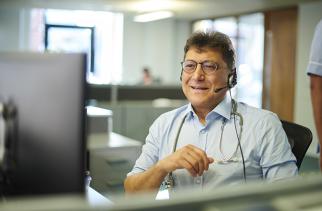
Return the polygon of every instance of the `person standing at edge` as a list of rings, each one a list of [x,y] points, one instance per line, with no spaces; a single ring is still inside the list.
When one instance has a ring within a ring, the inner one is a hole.
[[[322,21],[321,19],[316,27],[314,36],[312,42],[311,47],[310,60],[307,69],[307,73],[310,77],[310,88],[311,98],[314,116],[315,124],[317,132],[320,148],[322,144]],[[322,172],[322,154],[320,151],[320,169]]]

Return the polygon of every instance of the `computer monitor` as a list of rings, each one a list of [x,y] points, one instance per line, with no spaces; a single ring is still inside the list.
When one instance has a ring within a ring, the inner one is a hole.
[[[86,56],[82,54],[63,54],[19,52],[15,53],[0,53],[0,101],[7,104],[11,103],[16,110],[14,136],[10,138],[11,143],[7,143],[6,155],[11,157],[4,159],[2,166],[7,166],[5,174],[5,180],[2,184],[2,191],[7,195],[29,195],[71,193],[84,193],[85,161],[85,132],[84,128],[85,114],[85,84]]]

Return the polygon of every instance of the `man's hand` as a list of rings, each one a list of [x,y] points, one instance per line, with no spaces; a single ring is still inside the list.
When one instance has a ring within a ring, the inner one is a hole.
[[[169,173],[177,169],[185,169],[189,171],[191,175],[195,177],[199,175],[200,176],[202,175],[204,171],[208,170],[210,164],[214,162],[214,159],[210,157],[207,157],[207,154],[202,150],[192,145],[188,145],[184,147],[183,147],[167,157],[159,161],[156,166],[162,170],[168,173]]]

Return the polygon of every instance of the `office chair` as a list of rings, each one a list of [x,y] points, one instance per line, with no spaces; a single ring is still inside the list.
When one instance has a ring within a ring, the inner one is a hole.
[[[303,126],[293,123],[282,120],[281,120],[284,131],[285,131],[292,149],[292,151],[295,156],[297,160],[297,166],[299,170],[301,165],[301,164],[306,153],[312,141],[312,132],[307,128]]]

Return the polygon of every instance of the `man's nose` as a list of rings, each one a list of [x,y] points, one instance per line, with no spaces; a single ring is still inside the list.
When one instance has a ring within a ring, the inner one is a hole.
[[[204,79],[205,74],[203,70],[202,69],[202,65],[199,63],[198,62],[196,69],[193,74],[193,77],[199,80],[202,79]]]

